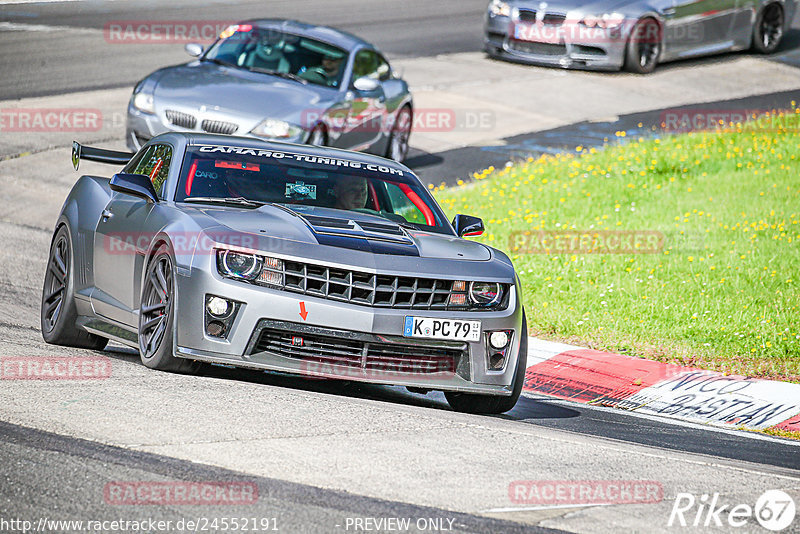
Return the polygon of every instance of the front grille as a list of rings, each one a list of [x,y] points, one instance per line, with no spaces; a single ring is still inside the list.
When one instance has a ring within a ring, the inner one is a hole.
[[[535,10],[523,9],[519,9],[518,14],[518,18],[521,22],[534,23],[536,22],[536,17],[537,13]]]
[[[210,120],[203,120],[201,124],[202,130],[209,133],[231,135],[238,129],[238,125],[234,123]]]
[[[328,365],[335,365],[361,369],[369,373],[389,372],[425,375],[439,373],[455,373],[457,362],[466,354],[466,350],[446,347],[437,347],[412,344],[401,344],[374,342],[357,339],[349,339],[345,336],[341,337],[328,336],[316,333],[310,334],[270,328],[264,328],[260,332],[249,353],[252,355],[264,352],[306,362],[310,371],[321,371]]]
[[[562,26],[566,18],[566,14],[556,13],[547,13],[542,17],[542,22],[544,25],[555,26]]]
[[[542,43],[516,40],[512,38],[509,42],[509,47],[513,50],[532,55],[551,56],[561,56],[566,55],[566,46],[562,44]]]
[[[174,110],[166,110],[165,113],[167,118],[171,124],[184,128],[190,129],[194,129],[196,125],[196,118],[192,115],[182,112]]]
[[[447,301],[451,292],[453,281],[374,274],[333,268],[291,261],[284,261],[284,286],[287,290],[314,296],[358,304],[380,307],[417,309],[448,309]]]

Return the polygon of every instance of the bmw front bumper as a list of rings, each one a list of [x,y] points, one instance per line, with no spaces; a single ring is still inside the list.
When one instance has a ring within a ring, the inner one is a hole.
[[[618,29],[610,30],[588,29],[568,20],[561,26],[539,26],[542,34],[550,37],[540,41],[515,38],[513,31],[519,21],[512,21],[511,17],[487,16],[485,20],[484,45],[487,53],[496,57],[527,63],[565,68],[581,68],[601,70],[620,70],[624,63],[626,47],[626,33]]]
[[[203,125],[205,121],[200,119],[207,119],[212,122],[233,124],[237,128],[229,135],[265,140],[249,133],[254,126],[253,121],[238,117],[231,117],[219,114],[212,114],[202,117],[195,117],[195,126],[190,128],[171,123],[167,117],[165,111],[157,106],[156,113],[149,113],[139,110],[129,103],[127,114],[126,131],[126,144],[131,151],[137,151],[151,138],[162,133],[171,132],[226,133],[221,131],[204,130]],[[305,131],[296,137],[277,139],[278,141],[301,144],[306,142],[309,133]],[[170,107],[189,115],[195,116],[196,112],[186,109],[180,109],[180,105],[171,105]]]

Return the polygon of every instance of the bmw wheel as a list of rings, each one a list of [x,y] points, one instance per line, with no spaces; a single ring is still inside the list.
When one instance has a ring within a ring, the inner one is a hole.
[[[763,8],[756,20],[753,30],[753,35],[752,48],[756,51],[763,54],[768,54],[774,52],[779,45],[783,36],[784,22],[784,13],[780,4],[776,3],[771,3]]]
[[[387,157],[397,162],[402,163],[407,156],[409,148],[409,142],[412,126],[412,114],[409,106],[404,106],[398,113],[395,120],[390,137],[387,153]]]
[[[527,322],[523,311],[522,327],[520,331],[520,340],[519,351],[513,384],[512,394],[508,396],[492,396],[486,395],[446,392],[445,396],[452,409],[456,411],[477,414],[500,414],[511,410],[516,404],[520,396],[524,382],[527,365],[527,355],[528,339]]]
[[[655,19],[649,18],[645,18],[638,21],[634,26],[632,30],[627,44],[625,58],[625,69],[631,72],[642,74],[653,72],[657,65],[660,56],[661,48],[661,32],[659,24]]]
[[[307,141],[307,145],[320,146],[325,146],[327,143],[326,134],[323,125],[317,125],[312,131]]]
[[[102,350],[107,345],[108,340],[80,329],[76,326],[77,312],[73,296],[74,294],[73,257],[69,232],[65,226],[61,226],[53,237],[43,286],[40,316],[42,336],[47,343],[72,347]]]

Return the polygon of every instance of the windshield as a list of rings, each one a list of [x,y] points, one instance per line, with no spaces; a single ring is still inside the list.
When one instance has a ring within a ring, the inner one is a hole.
[[[301,82],[332,87],[340,87],[348,53],[345,50],[317,40],[288,33],[275,29],[264,29],[246,25],[238,25],[227,29],[204,56],[205,60],[253,71],[270,73],[294,78]]]
[[[315,156],[291,152],[218,145],[188,146],[182,167],[181,178],[175,200],[179,202],[222,203],[257,206],[264,203],[276,203],[301,211],[318,208],[355,212],[378,216],[405,226],[428,231],[451,234],[451,230],[442,212],[428,192],[411,173],[390,167],[345,159]]]

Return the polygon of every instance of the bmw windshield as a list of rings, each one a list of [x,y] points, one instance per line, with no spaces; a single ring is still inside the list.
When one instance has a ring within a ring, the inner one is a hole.
[[[348,53],[345,50],[317,40],[288,33],[275,29],[259,28],[251,25],[241,24],[227,29],[203,57],[204,61],[209,61],[228,66],[290,78],[299,82],[332,87],[340,87]]]
[[[322,211],[317,208],[356,212],[378,216],[410,228],[452,235],[450,226],[434,199],[415,177],[406,171],[378,164],[351,160],[346,157],[325,157],[293,152],[218,145],[198,145],[187,147],[175,200],[179,202],[235,205],[245,207],[258,207],[266,203],[281,204],[298,211]]]

